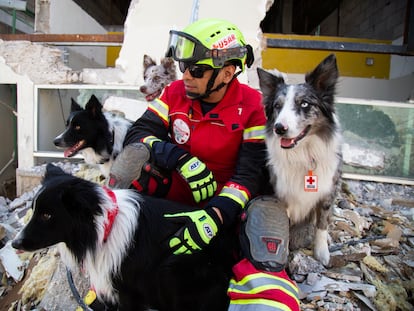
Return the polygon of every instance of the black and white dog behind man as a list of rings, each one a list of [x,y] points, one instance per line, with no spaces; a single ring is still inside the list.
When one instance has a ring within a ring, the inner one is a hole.
[[[82,155],[86,163],[93,165],[98,164],[101,172],[105,177],[109,177],[109,172],[113,161],[122,149],[124,138],[128,130],[132,123],[118,114],[110,112],[103,112],[101,103],[93,94],[83,109],[73,98],[71,102],[71,108],[69,116],[66,122],[66,127],[65,131],[58,135],[53,141],[56,147],[65,149],[64,154],[65,157],[72,157],[78,153]]]
[[[291,225],[304,224],[315,222],[316,226],[313,249],[315,258],[325,265],[329,265],[330,257],[328,246],[328,227],[331,211],[340,181],[342,159],[340,126],[335,113],[334,102],[335,90],[338,77],[338,72],[335,55],[331,54],[325,59],[312,71],[306,74],[305,83],[294,85],[288,85],[281,76],[274,75],[262,69],[258,68],[259,82],[263,97],[267,119],[266,134],[266,141],[268,153],[268,162],[275,193],[280,200],[286,204]],[[291,230],[291,239],[295,239]]]
[[[216,236],[206,249],[192,255],[172,255],[168,245],[169,238],[183,225],[164,220],[163,214],[177,213],[196,209],[160,199],[142,196],[133,190],[110,190],[93,183],[66,173],[52,164],[48,164],[41,188],[33,200],[33,217],[12,242],[14,248],[29,251],[33,251],[58,244],[63,261],[70,267],[80,265],[89,276],[91,284],[95,289],[99,299],[104,301],[113,310],[127,310],[136,311],[152,309],[167,311],[227,310],[228,304],[227,290],[233,263],[233,235],[224,233]]]

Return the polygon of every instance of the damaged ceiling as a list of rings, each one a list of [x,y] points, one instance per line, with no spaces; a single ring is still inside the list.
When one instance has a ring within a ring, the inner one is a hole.
[[[104,26],[113,25],[123,25],[127,16],[128,10],[131,0],[97,0],[93,1],[85,0],[74,0],[75,4],[76,3],[91,16],[99,23]]]
[[[332,1],[318,0],[291,0],[293,5],[292,11],[296,13],[292,15],[292,29],[294,33],[301,34],[308,34],[341,4],[339,0]],[[111,25],[119,26],[123,25],[126,18],[131,0],[98,0],[94,1],[84,0],[74,0],[78,5],[102,25],[106,26]],[[264,32],[279,32],[277,25],[281,25],[284,0],[274,0],[272,7],[269,10],[265,21],[262,25]]]

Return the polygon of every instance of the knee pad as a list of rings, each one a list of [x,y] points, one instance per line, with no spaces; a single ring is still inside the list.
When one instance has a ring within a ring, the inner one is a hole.
[[[285,206],[276,198],[272,196],[260,196],[250,201],[246,207],[241,224],[240,236],[241,248],[244,256],[250,260],[257,269],[275,272],[283,270],[287,262],[289,249],[289,219],[287,215]]]
[[[154,165],[151,154],[151,150],[145,143],[133,143],[126,146],[115,160],[111,169],[109,179],[107,185],[111,188],[121,188],[119,189],[133,188],[144,194],[153,195],[160,197],[166,196],[170,187],[171,181],[171,173],[166,170],[162,170]]]

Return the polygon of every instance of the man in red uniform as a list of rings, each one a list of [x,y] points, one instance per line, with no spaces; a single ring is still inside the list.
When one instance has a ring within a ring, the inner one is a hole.
[[[141,192],[162,197],[188,205],[199,206],[200,210],[194,212],[164,215],[173,221],[182,220],[182,228],[168,241],[173,254],[191,254],[204,248],[222,227],[234,225],[250,200],[258,195],[263,179],[263,171],[266,166],[265,127],[266,120],[259,92],[238,81],[237,75],[253,63],[253,52],[251,46],[247,45],[242,34],[235,25],[226,21],[214,19],[202,19],[188,26],[182,31],[170,31],[170,40],[167,55],[177,60],[183,77],[167,86],[159,98],[149,103],[148,109],[133,125],[126,136],[123,150],[112,167],[109,183],[109,187],[128,188],[131,184]],[[278,235],[277,243],[272,249],[273,257],[263,257],[269,265],[258,268],[283,270],[287,257],[288,226],[280,226],[271,233]],[[240,280],[237,276],[228,295],[237,300],[232,310],[249,310],[239,308],[249,305],[242,302],[252,298],[261,298],[257,293],[252,297],[246,288],[238,288]],[[241,279],[257,268],[242,263],[235,271]],[[263,217],[266,204],[258,204],[256,216],[248,215],[252,221]],[[273,217],[288,222],[283,210],[274,209]],[[252,242],[252,236],[257,233],[246,224],[246,241]],[[250,258],[253,263],[262,261],[260,253],[254,252]],[[292,296],[297,295],[294,283],[287,291]],[[275,256],[277,264],[271,264]],[[289,279],[284,273],[281,278]],[[243,295],[233,295],[244,291]]]
[[[215,234],[221,225],[231,225],[251,198],[257,195],[266,161],[266,149],[264,141],[266,120],[259,92],[239,82],[236,77],[254,60],[251,47],[245,43],[243,36],[236,26],[228,22],[214,19],[204,19],[189,25],[183,32],[171,31],[168,55],[173,57],[178,63],[183,75],[182,80],[175,81],[166,87],[159,98],[149,103],[147,111],[136,121],[127,134],[124,143],[124,151],[119,155],[111,172],[109,186],[120,188],[128,188],[132,180],[136,188],[186,204],[204,207],[203,211]],[[154,183],[153,178],[148,181],[145,170],[142,172],[141,167],[150,160],[155,169],[171,173],[164,185],[161,179]],[[198,232],[191,232],[190,238],[197,239]]]

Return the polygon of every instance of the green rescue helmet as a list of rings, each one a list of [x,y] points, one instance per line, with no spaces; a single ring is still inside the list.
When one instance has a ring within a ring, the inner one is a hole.
[[[245,66],[250,67],[254,59],[252,47],[246,43],[243,35],[236,25],[225,20],[208,18],[199,20],[189,25],[181,31],[171,30],[167,53],[166,57],[173,57],[176,61],[195,64],[203,64],[211,66],[213,68],[222,68],[227,61],[234,61],[244,72]]]

